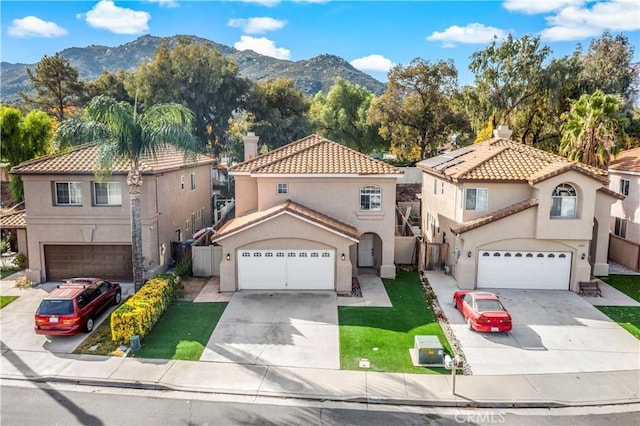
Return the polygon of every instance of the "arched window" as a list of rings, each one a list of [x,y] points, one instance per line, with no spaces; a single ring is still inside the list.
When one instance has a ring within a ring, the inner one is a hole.
[[[360,211],[381,211],[381,195],[382,191],[380,187],[373,185],[371,185],[360,188]]]
[[[552,193],[552,204],[550,216],[553,218],[569,218],[576,217],[577,203],[577,193],[575,189],[571,184],[564,183],[557,186]]]

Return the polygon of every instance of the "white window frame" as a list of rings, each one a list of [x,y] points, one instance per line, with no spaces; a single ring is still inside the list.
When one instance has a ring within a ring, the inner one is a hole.
[[[288,183],[277,183],[277,186],[276,191],[277,195],[287,195],[288,193]]]
[[[191,179],[190,177],[191,183],[191,189],[193,192],[196,188],[196,175],[195,173],[191,173]]]
[[[360,211],[382,211],[382,190],[380,186],[374,185],[366,185],[368,186],[361,187],[359,193]]]
[[[73,181],[55,181],[54,184],[54,189],[55,205],[62,206],[82,206],[82,189],[81,182]],[[69,199],[69,202],[61,202],[58,191],[58,185],[66,185]]]
[[[95,206],[122,206],[122,197],[121,182],[108,182],[104,183],[98,182],[93,182],[93,201]],[[107,195],[107,203],[102,203],[98,202],[98,188],[106,186]]]
[[[466,188],[464,194],[464,209],[467,211],[486,211],[488,208],[488,188]],[[469,197],[472,192],[474,194],[473,205],[471,205]],[[480,197],[477,195],[482,194]]]
[[[620,178],[619,190],[620,194],[627,196],[629,195],[630,180]]]
[[[562,183],[555,187],[552,193],[552,202],[550,214],[550,218],[576,218],[577,216],[578,200],[576,188],[572,185],[567,183]]]
[[[628,221],[624,219],[619,217],[615,217],[614,228],[614,235],[618,236],[618,237],[626,239],[627,223]]]

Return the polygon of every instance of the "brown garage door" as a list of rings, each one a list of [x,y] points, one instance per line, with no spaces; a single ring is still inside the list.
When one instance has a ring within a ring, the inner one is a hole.
[[[130,245],[44,245],[47,280],[59,280],[74,277],[96,277],[108,279],[132,280],[132,254]]]

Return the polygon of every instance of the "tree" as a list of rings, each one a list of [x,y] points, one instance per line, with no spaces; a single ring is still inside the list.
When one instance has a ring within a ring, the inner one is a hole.
[[[435,155],[438,147],[443,145],[454,131],[465,126],[466,119],[452,109],[452,103],[457,87],[457,71],[452,61],[443,61],[433,64],[423,59],[416,58],[407,66],[397,65],[389,72],[386,92],[373,102],[368,113],[370,122],[380,126],[379,132],[382,137],[391,141],[392,149],[399,159],[420,160]]]
[[[142,114],[138,115],[135,107],[125,102],[120,102],[105,96],[99,96],[92,99],[85,107],[81,114],[63,122],[56,132],[56,138],[64,144],[97,143],[99,148],[97,163],[97,176],[104,181],[108,181],[113,163],[124,159],[131,163],[127,178],[131,208],[131,231],[134,286],[136,291],[143,285],[143,262],[142,243],[141,202],[140,198],[142,181],[140,160],[145,156],[155,156],[157,152],[169,146],[182,150],[186,154],[198,152],[199,144],[192,134],[193,113],[180,104],[156,104]]]
[[[379,126],[368,122],[368,111],[375,96],[365,88],[339,77],[334,80],[333,85],[326,97],[320,92],[315,96],[310,110],[312,119],[320,134],[330,139],[341,143],[360,152],[367,153],[388,148],[388,143],[378,134]]]
[[[616,153],[619,139],[624,139],[624,134],[621,123],[625,120],[620,111],[623,100],[620,96],[606,94],[599,90],[591,94],[585,94],[572,104],[571,110],[567,114],[563,129],[563,135],[559,151],[570,160],[578,161],[592,166],[606,169],[612,156]]]
[[[217,155],[224,147],[230,120],[234,111],[239,108],[250,86],[249,81],[239,76],[238,66],[232,59],[226,58],[209,42],[199,44],[189,37],[178,38],[177,44],[171,50],[167,41],[163,41],[155,52],[153,60],[147,64],[143,63],[136,72],[133,79],[126,84],[129,94],[135,97],[136,92],[144,111],[157,103],[175,102],[182,104],[194,113],[195,132],[203,147]]]
[[[114,74],[105,70],[95,81],[89,82],[86,84],[87,94],[89,100],[97,96],[102,95],[110,97],[118,101],[123,101],[132,104],[136,101],[127,91],[125,85],[125,80],[131,78],[131,74],[123,70],[121,70]]]
[[[25,116],[16,108],[0,105],[0,126],[2,143],[1,148],[1,158],[3,163],[7,163],[5,169],[6,173],[13,167],[24,161],[30,160],[49,153],[51,149],[52,136],[53,132],[50,118],[45,112],[36,110],[30,112]],[[9,188],[13,201],[18,202],[24,199],[23,185],[20,176],[12,175]]]
[[[514,130],[514,134],[519,134],[523,142],[527,141],[527,136],[534,131],[533,126],[545,93],[544,63],[551,51],[548,46],[541,45],[539,37],[526,35],[519,39],[514,39],[510,34],[500,45],[495,38],[487,47],[472,54],[469,68],[475,75],[475,83],[474,98],[470,101],[474,107],[469,112],[481,115],[472,118],[476,131],[485,126],[489,118],[493,119],[491,125],[495,128],[499,125],[507,124]]]
[[[260,136],[260,143],[271,150],[279,147],[308,135],[313,130],[308,115],[310,103],[291,79],[281,77],[274,80],[268,80],[256,83],[249,95],[244,108],[249,112],[251,123],[250,130]]]
[[[19,92],[19,96],[27,103],[49,113],[59,123],[64,120],[67,112],[72,110],[79,105],[83,97],[84,89],[83,83],[79,81],[77,69],[71,66],[68,61],[57,53],[53,57],[45,55],[35,68],[35,72],[27,68],[29,79],[34,86],[36,92],[34,98],[23,92]]]

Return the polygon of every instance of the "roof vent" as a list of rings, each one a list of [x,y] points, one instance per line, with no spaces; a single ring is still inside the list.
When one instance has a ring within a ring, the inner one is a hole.
[[[512,134],[512,132],[507,125],[499,125],[498,128],[493,130],[494,137],[499,138],[505,139],[509,140]]]

